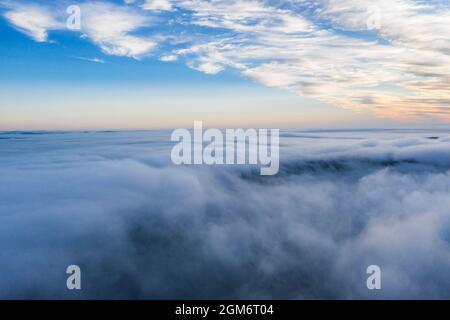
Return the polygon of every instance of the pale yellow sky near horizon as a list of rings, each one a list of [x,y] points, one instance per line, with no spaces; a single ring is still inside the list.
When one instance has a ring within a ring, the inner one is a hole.
[[[25,94],[15,87],[10,88],[3,86],[0,90],[0,131],[19,130],[65,130],[126,129],[160,129],[184,127],[191,127],[194,121],[203,121],[205,126],[214,127],[320,128],[344,128],[435,126],[443,123],[408,120],[398,121],[380,118],[369,109],[353,110],[336,107],[281,90],[261,90],[257,87],[218,87],[182,86],[177,89],[151,86],[145,87],[117,86],[108,86],[92,88],[88,86],[66,87],[38,84],[33,87],[28,86]]]

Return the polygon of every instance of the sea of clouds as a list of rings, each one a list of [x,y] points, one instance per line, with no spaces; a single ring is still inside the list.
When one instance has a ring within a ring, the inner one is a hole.
[[[379,298],[450,299],[450,132],[417,130],[282,131],[279,175],[272,177],[261,177],[257,168],[237,166],[174,166],[170,160],[170,132],[17,132],[0,134],[0,298],[41,299],[105,298],[164,299],[236,298],[240,299]],[[82,269],[82,291],[66,290],[66,267],[75,264]],[[382,269],[382,290],[368,290],[366,268],[374,263]]]

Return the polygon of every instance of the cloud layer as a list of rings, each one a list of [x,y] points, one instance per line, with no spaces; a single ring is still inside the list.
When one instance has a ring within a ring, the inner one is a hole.
[[[288,0],[282,1],[244,0],[173,0],[129,1],[122,4],[103,2],[87,3],[83,5],[83,34],[100,47],[105,54],[142,58],[147,55],[159,55],[162,61],[185,60],[188,66],[208,74],[216,74],[228,68],[235,69],[243,76],[265,85],[284,89],[315,98],[340,107],[359,109],[371,108],[381,117],[409,119],[419,117],[449,120],[450,84],[450,7],[446,1],[396,0],[355,1],[347,0]],[[50,4],[7,4],[3,15],[11,24],[37,41],[47,41],[49,31],[64,28],[65,10],[55,10]]]
[[[281,173],[274,178],[260,177],[258,170],[242,167],[175,167],[170,162],[169,132],[25,133],[0,134],[0,150],[8,150],[0,160],[0,298],[153,298],[161,299],[188,298],[278,298],[298,299],[309,298],[409,298],[450,299],[450,216],[450,136],[448,132],[405,131],[317,132],[287,131],[282,134]],[[82,292],[75,293],[65,290],[66,266],[77,263],[82,269]],[[374,292],[366,289],[366,267],[377,263],[382,269],[382,290]]]

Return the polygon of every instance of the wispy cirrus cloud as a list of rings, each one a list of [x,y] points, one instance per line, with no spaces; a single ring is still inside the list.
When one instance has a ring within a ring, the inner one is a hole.
[[[193,23],[216,28],[224,28],[239,34],[231,37],[201,41],[186,49],[182,49],[177,52],[192,58],[190,65],[202,71],[204,65],[228,66],[239,69],[242,75],[253,79],[265,85],[286,89],[343,107],[355,109],[370,108],[383,117],[408,118],[420,116],[450,119],[448,78],[450,74],[450,7],[441,2],[429,2],[404,0],[386,1],[350,1],[321,0],[317,1],[293,0],[276,2],[257,1],[245,5],[243,10],[238,10],[237,1],[228,1],[229,6],[223,5],[224,1],[181,1],[179,5],[193,11]],[[379,19],[371,29],[372,19]],[[296,21],[290,17],[303,17]]]
[[[95,58],[83,57],[74,57],[74,58],[85,61],[97,63],[103,64],[106,62],[102,59],[98,58],[94,57]]]

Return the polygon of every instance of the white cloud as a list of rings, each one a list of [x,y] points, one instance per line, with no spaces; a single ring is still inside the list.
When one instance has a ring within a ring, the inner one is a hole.
[[[247,32],[252,33],[263,32],[269,29],[275,32],[290,33],[297,33],[311,30],[312,25],[304,18],[287,10],[278,9],[267,5],[262,1],[258,0],[218,0],[214,1],[194,0],[180,0],[177,5],[186,10],[192,11],[192,23],[202,26],[216,28],[223,28],[233,30],[239,32]]]
[[[223,70],[224,68],[224,67],[218,64],[213,63],[209,62],[205,62],[200,64],[194,69],[196,69],[203,72],[207,74],[216,74]]]
[[[84,37],[89,39],[99,46],[105,54],[132,57],[138,59],[150,53],[156,45],[156,41],[152,38],[148,36],[140,36],[132,34],[142,28],[147,27],[152,24],[151,19],[136,8],[120,6],[105,2],[87,2],[80,5],[81,9],[81,26]],[[66,22],[67,16],[64,6],[53,8],[42,5],[32,5],[18,4],[8,8],[4,15],[14,26],[37,41],[45,41],[48,37],[48,31],[53,30],[66,30]]]
[[[177,59],[179,58],[175,55],[165,55],[160,57],[160,61],[167,62],[171,62],[179,60]]]
[[[21,3],[14,4],[8,3],[8,10],[4,15],[6,18],[14,27],[23,32],[35,40],[39,42],[47,41],[48,37],[47,31],[50,30],[60,29],[63,24],[53,15],[52,11],[44,7],[38,5],[28,4],[19,4]]]
[[[371,14],[376,11],[380,22],[380,28],[376,30],[380,37],[395,44],[412,48],[439,50],[449,53],[450,49],[450,41],[447,40],[450,33],[450,8],[447,6],[441,7],[433,4],[433,2],[427,2],[407,0],[383,0],[361,1],[356,2],[349,0],[320,0],[324,8],[319,15],[332,21],[336,25],[346,29],[363,31],[367,30],[367,21]],[[372,13],[369,10],[372,9]]]
[[[137,58],[141,57],[151,52],[157,43],[152,38],[148,37],[131,35],[131,33],[150,24],[149,18],[133,9],[116,6],[111,4],[95,3],[87,3],[82,5],[83,18],[82,31],[107,54],[122,56],[127,56]]]
[[[146,0],[141,6],[144,10],[169,11],[172,9],[172,5],[170,1],[168,0]]]

